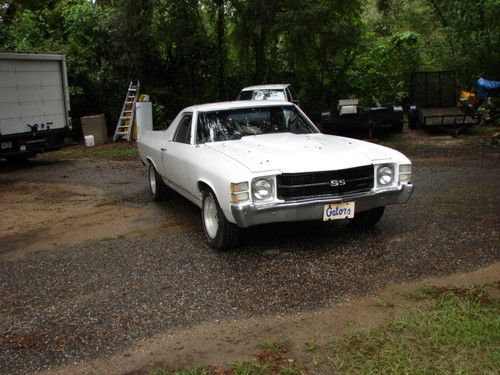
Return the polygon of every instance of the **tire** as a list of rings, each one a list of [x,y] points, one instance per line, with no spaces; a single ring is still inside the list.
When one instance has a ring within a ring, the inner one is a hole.
[[[203,191],[202,210],[201,215],[204,232],[210,247],[217,250],[227,250],[236,246],[239,242],[241,237],[242,229],[227,220],[221,208],[213,191],[208,188]]]
[[[410,105],[409,109],[408,110],[408,124],[409,129],[414,130],[418,129],[419,127],[419,111],[418,107],[414,105]]]
[[[166,186],[166,185],[154,166],[153,163],[150,163],[149,166],[148,176],[150,191],[153,197],[154,201],[163,201],[169,198],[171,194],[170,188]]]
[[[370,210],[361,212],[354,216],[354,218],[350,220],[351,225],[357,228],[363,229],[372,227],[382,218],[385,208],[385,206],[374,208]]]

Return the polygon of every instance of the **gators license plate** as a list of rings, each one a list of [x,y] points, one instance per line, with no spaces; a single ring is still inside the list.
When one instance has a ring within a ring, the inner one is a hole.
[[[354,217],[355,206],[355,202],[343,202],[341,203],[336,203],[328,204],[324,205],[323,217],[323,221],[338,220],[352,218]]]

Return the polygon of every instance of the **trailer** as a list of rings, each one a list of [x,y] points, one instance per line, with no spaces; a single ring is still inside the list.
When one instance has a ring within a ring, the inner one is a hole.
[[[454,71],[437,71],[433,72],[415,72],[411,74],[410,87],[410,96],[411,104],[409,110],[409,125],[410,129],[424,128],[431,129],[431,128],[450,131],[456,136],[462,131],[478,123],[479,119],[470,107],[457,106],[457,97],[456,76]]]
[[[0,57],[0,158],[11,160],[27,159],[41,152],[58,149],[72,143],[69,93],[65,60],[64,55],[57,53],[29,53],[1,52]]]
[[[396,103],[389,103],[376,107],[361,107],[358,99],[343,99],[338,101],[337,111],[333,112],[323,112],[321,116],[321,131],[328,134],[336,134],[342,131],[362,130],[367,130],[371,139],[373,130],[378,129],[387,129],[393,132],[399,133],[403,131],[403,122],[404,116],[403,107]]]

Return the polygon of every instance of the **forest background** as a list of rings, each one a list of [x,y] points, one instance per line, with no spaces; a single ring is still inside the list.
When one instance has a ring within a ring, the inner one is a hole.
[[[337,99],[358,97],[365,105],[407,100],[410,74],[415,71],[456,70],[458,88],[470,89],[481,75],[498,80],[500,67],[500,0],[119,0],[18,0],[0,2],[0,51],[56,51],[66,54],[71,97],[72,116],[76,125],[80,116],[101,113],[105,113],[111,131],[119,114],[130,79],[140,79],[143,93],[149,93],[154,104],[155,125],[164,126],[181,109],[192,104],[234,99],[241,88],[247,85],[265,83],[290,83],[294,85],[303,108],[313,118],[317,119],[322,110],[333,108]]]

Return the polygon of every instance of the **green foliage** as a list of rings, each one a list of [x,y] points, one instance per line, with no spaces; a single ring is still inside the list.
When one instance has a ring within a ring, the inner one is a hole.
[[[263,83],[288,82],[294,84],[303,108],[314,118],[323,110],[334,107],[338,98],[357,97],[366,105],[403,100],[407,97],[409,74],[415,70],[455,69],[461,87],[471,87],[480,74],[498,75],[500,56],[500,5],[498,0],[274,0],[186,0],[182,1],[156,0],[93,1],[86,0],[19,0],[0,3],[0,49],[22,51],[58,51],[66,54],[74,121],[83,115],[104,112],[111,128],[117,119],[126,87],[131,79],[140,79],[144,91],[150,95],[154,103],[155,126],[164,128],[180,109],[191,104],[234,98],[243,85]]]
[[[388,36],[377,36],[373,34],[366,33],[362,42],[363,47],[359,55],[348,72],[349,79],[352,83],[355,96],[363,98],[369,103],[374,103],[378,105],[385,102],[398,101],[404,100],[408,94],[408,78],[411,72],[419,69],[420,63],[418,54],[414,53],[418,50],[419,34],[407,31],[405,32],[396,32]]]

